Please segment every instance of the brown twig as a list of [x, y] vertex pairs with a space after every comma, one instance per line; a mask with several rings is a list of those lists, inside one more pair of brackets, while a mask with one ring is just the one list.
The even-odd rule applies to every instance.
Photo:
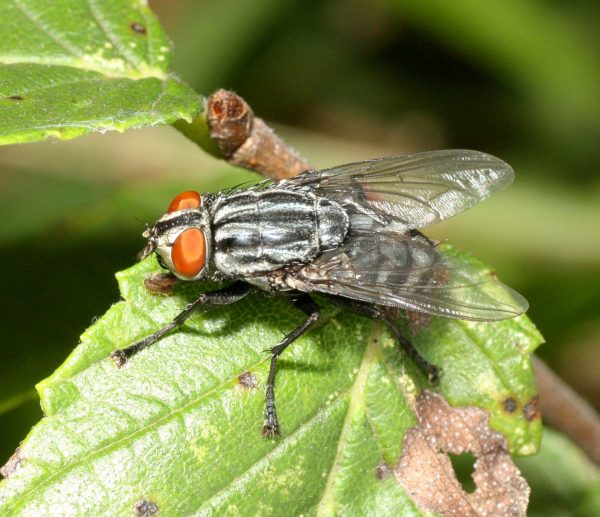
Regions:
[[594, 409], [584, 400], [568, 385], [561, 379], [538, 357], [533, 356], [533, 362], [540, 395], [540, 404], [543, 417], [546, 423], [557, 429], [566, 435], [586, 453], [591, 460], [600, 465], [600, 418]]
[[209, 135], [217, 144], [224, 158], [231, 164], [258, 172], [271, 178], [278, 179], [292, 177], [309, 168], [308, 164], [298, 153], [283, 142], [265, 123], [262, 119], [255, 117], [249, 105], [240, 97], [232, 92], [221, 89], [212, 94], [207, 100], [206, 113]]

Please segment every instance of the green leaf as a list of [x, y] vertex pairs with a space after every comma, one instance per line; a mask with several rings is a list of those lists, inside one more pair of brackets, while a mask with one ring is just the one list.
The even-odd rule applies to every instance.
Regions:
[[[192, 514], [334, 514], [423, 514], [392, 475], [377, 475], [399, 461], [405, 432], [415, 425], [414, 401], [423, 388], [431, 389], [421, 371], [405, 357], [379, 323], [335, 309], [324, 302], [324, 321], [283, 354], [277, 380], [278, 412], [282, 426], [282, 437], [267, 440], [260, 435], [268, 361], [264, 351], [303, 319], [284, 299], [257, 293], [232, 306], [193, 316], [180, 331], [169, 335], [119, 369], [106, 357], [112, 350], [126, 346], [167, 322], [208, 285], [178, 285], [172, 297], [151, 296], [143, 286], [143, 279], [160, 268], [150, 258], [117, 275], [123, 299], [82, 335], [81, 343], [54, 374], [37, 386], [47, 416], [30, 432], [11, 464], [10, 477], [0, 484], [0, 506], [6, 514], [130, 514], [138, 504], [154, 504], [167, 515]], [[444, 369], [439, 391], [453, 404], [479, 406], [489, 412], [491, 425], [505, 434], [512, 452], [522, 455], [536, 452], [542, 427], [539, 418], [526, 418], [523, 410], [536, 394], [529, 355], [542, 339], [526, 317], [492, 324], [436, 319], [413, 339], [425, 357]], [[510, 412], [505, 408], [509, 397], [513, 402]], [[446, 253], [458, 253], [447, 246]]]
[[144, 2], [133, 0], [63, 0], [52, 2], [41, 0], [9, 0], [0, 4], [0, 144], [36, 141], [52, 136], [65, 140], [92, 132], [112, 130], [123, 131], [128, 128], [171, 123], [181, 119], [192, 120], [199, 110], [200, 100], [191, 89], [169, 73], [170, 48], [169, 43], [157, 20]]

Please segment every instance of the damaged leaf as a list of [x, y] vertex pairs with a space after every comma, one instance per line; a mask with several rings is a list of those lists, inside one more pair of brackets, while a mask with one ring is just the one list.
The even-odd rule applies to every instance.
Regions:
[[21, 466], [22, 460], [19, 446], [5, 464], [0, 468], [0, 475], [4, 478], [8, 478]]
[[[425, 391], [417, 398], [416, 410], [419, 424], [405, 434], [403, 454], [395, 470], [396, 478], [407, 490], [420, 507], [442, 515], [461, 515], [467, 517], [476, 517], [480, 515], [493, 515], [497, 517], [508, 517], [526, 514], [530, 491], [526, 481], [510, 458], [505, 437], [489, 428], [487, 412], [479, 408], [471, 407], [452, 408], [441, 396]], [[457, 455], [471, 452], [477, 458], [472, 476], [476, 486], [474, 493], [467, 493], [457, 481], [448, 453]]]
[[41, 0], [13, 0], [0, 3], [0, 141], [0, 145], [36, 141], [51, 137], [65, 140], [89, 133], [171, 123], [181, 119], [191, 120], [199, 110], [199, 98], [194, 92], [169, 72], [170, 45], [158, 21], [144, 2], [133, 0], [64, 0], [49, 2]]
[[[518, 455], [535, 453], [541, 432], [540, 419], [523, 410], [536, 396], [529, 355], [542, 339], [526, 317], [490, 324], [435, 318], [412, 327], [414, 342], [426, 358], [443, 369], [439, 388], [432, 388], [422, 372], [399, 350], [381, 324], [334, 308], [323, 301], [323, 322], [282, 355], [278, 376], [277, 397], [282, 436], [271, 440], [261, 437], [265, 385], [269, 363], [265, 351], [304, 318], [283, 299], [256, 292], [237, 304], [191, 317], [182, 329], [137, 355], [123, 369], [117, 369], [107, 354], [146, 335], [167, 322], [208, 285], [173, 285], [161, 296], [147, 292], [143, 281], [160, 270], [151, 258], [117, 275], [123, 299], [82, 335], [81, 342], [64, 364], [38, 387], [46, 416], [20, 445], [18, 466], [0, 486], [0, 508], [8, 514], [150, 514], [154, 510], [164, 515], [278, 514], [285, 507], [286, 514], [425, 515], [431, 511], [406, 483], [405, 460], [412, 457], [420, 439], [437, 460], [426, 469], [432, 476], [449, 467], [439, 456], [452, 450], [473, 450], [483, 462], [476, 481], [482, 492], [504, 502], [507, 494], [487, 487], [488, 476], [500, 468], [518, 484], [512, 493], [520, 506], [527, 498], [527, 488], [512, 469], [506, 450]], [[436, 435], [437, 445], [430, 444], [434, 427], [423, 428], [425, 423], [456, 421], [462, 422], [452, 449], [443, 435]], [[444, 251], [484, 266], [446, 246]], [[477, 415], [472, 426], [460, 414]], [[430, 407], [431, 401], [442, 404], [434, 413]], [[460, 509], [458, 495], [449, 506]], [[487, 504], [468, 501], [472, 509]]]

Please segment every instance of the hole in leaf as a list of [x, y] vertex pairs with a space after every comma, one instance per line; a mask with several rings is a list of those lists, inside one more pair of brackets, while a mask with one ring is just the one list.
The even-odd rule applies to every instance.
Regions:
[[[497, 517], [510, 517], [516, 515], [525, 515], [530, 492], [527, 483], [515, 466], [507, 451], [507, 442], [504, 436], [488, 427], [488, 412], [476, 407], [452, 407], [440, 396], [424, 390], [417, 400], [416, 409], [419, 421], [418, 426], [408, 431], [404, 438], [402, 455], [394, 470], [395, 476], [420, 506], [441, 515], [493, 515]], [[449, 468], [453, 469], [454, 476], [449, 475]]]
[[468, 453], [464, 453], [459, 455], [447, 454], [451, 462], [457, 478], [466, 493], [474, 493], [476, 486], [472, 476], [474, 469], [474, 465], [477, 459], [473, 454]]

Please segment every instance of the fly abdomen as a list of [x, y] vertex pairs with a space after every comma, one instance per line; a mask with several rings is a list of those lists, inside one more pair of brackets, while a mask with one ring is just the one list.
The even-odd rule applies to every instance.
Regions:
[[230, 276], [242, 276], [272, 271], [291, 264], [308, 262], [324, 250], [335, 248], [343, 241], [348, 231], [348, 217], [344, 209], [336, 202], [302, 191], [297, 192], [280, 189], [270, 189], [244, 192], [217, 199], [214, 206], [213, 222], [214, 262], [217, 269]]

